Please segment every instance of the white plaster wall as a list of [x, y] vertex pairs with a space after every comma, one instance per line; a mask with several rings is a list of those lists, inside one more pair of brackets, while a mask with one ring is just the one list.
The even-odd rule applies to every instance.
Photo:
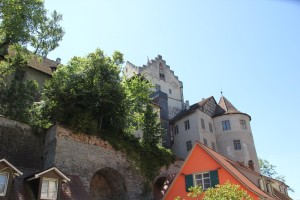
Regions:
[[[192, 144], [192, 146], [194, 145], [195, 141], [200, 141], [200, 137], [198, 120], [196, 111], [188, 116], [181, 119], [177, 121], [174, 125], [174, 126], [178, 125], [178, 132], [180, 132], [176, 135], [174, 135], [174, 142], [172, 148], [173, 153], [178, 157], [182, 159], [185, 159], [189, 152], [186, 147], [186, 142], [190, 140], [191, 140]], [[190, 125], [190, 129], [186, 130], [185, 129], [185, 121], [186, 121], [189, 120]]]
[[[216, 139], [215, 131], [214, 129], [213, 122], [212, 118], [205, 113], [201, 111], [198, 110], [197, 113], [198, 126], [199, 128], [200, 142], [204, 144], [204, 137], [207, 141], [207, 146], [210, 148], [212, 148], [212, 141], [215, 145], [216, 150], [218, 149]], [[203, 129], [201, 123], [201, 119], [205, 120], [204, 121], [205, 127], [205, 129]], [[213, 124], [212, 125], [213, 132], [210, 132], [209, 127], [209, 123]]]
[[[229, 114], [225, 115], [219, 116], [213, 119], [215, 132], [216, 134], [216, 139], [219, 153], [235, 161], [243, 162], [247, 165], [249, 160], [253, 160], [254, 164], [255, 171], [260, 172], [258, 164], [258, 160], [255, 147], [250, 125], [250, 116], [243, 114]], [[231, 130], [227, 130], [223, 131], [222, 121], [229, 120], [230, 122]], [[241, 150], [234, 150], [234, 145], [233, 140], [240, 140], [242, 148]], [[243, 130], [241, 127], [240, 120], [246, 120], [247, 130]]]

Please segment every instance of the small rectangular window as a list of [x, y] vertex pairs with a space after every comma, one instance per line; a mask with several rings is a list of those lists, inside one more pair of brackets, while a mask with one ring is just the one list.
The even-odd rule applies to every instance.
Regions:
[[169, 94], [172, 94], [172, 90], [170, 88], [169, 90]]
[[53, 200], [57, 199], [58, 182], [58, 180], [54, 179], [49, 179], [43, 178], [42, 183], [41, 194], [41, 198], [44, 199], [49, 199]]
[[200, 174], [195, 174], [194, 177], [195, 185], [197, 185], [201, 186], [203, 190], [207, 190], [210, 186], [211, 187], [210, 173], [202, 173]]
[[215, 143], [213, 141], [212, 143], [212, 148], [215, 152], [216, 150]]
[[204, 119], [201, 118], [201, 125], [202, 129], [205, 129], [205, 124]]
[[9, 177], [8, 173], [0, 173], [0, 196], [5, 196], [7, 188], [8, 182], [8, 177]]
[[163, 73], [159, 73], [159, 76], [161, 80], [165, 80], [165, 75]]
[[155, 84], [156, 91], [157, 90], [161, 90], [161, 86], [159, 84]]
[[233, 141], [234, 145], [234, 149], [237, 150], [241, 150], [241, 145], [240, 140], [235, 140]]
[[243, 130], [247, 130], [246, 121], [244, 120], [240, 120], [241, 127]]
[[190, 151], [192, 149], [192, 145], [191, 140], [190, 140], [186, 142], [186, 147], [187, 151]]
[[207, 145], [207, 139], [203, 138], [203, 142], [206, 147]]
[[213, 130], [212, 125], [209, 121], [209, 129], [212, 134], [213, 132]]
[[174, 133], [176, 136], [179, 132], [178, 129], [178, 125], [177, 125], [175, 126], [174, 127]]
[[190, 128], [189, 120], [188, 120], [184, 122], [185, 124], [185, 130], [191, 129]]
[[227, 130], [231, 130], [230, 123], [230, 121], [228, 120], [224, 120], [226, 121], [222, 121], [222, 123], [223, 131]]

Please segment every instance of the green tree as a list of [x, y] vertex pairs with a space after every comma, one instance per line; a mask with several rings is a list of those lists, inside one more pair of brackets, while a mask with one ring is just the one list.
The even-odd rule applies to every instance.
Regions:
[[98, 49], [86, 57], [75, 57], [64, 67], [59, 68], [53, 75], [53, 77], [46, 83], [43, 95], [43, 99], [45, 107], [42, 108], [43, 117], [48, 119], [53, 123], [57, 122], [66, 125], [76, 131], [82, 131], [86, 133], [93, 133], [100, 132], [102, 129], [119, 131], [124, 128], [126, 110], [124, 104], [125, 95], [119, 74], [120, 72], [120, 65], [123, 61], [123, 57], [121, 53], [115, 52], [112, 57], [105, 56], [102, 50]]
[[145, 111], [145, 113], [143, 117], [143, 129], [142, 127], [143, 133], [143, 141], [146, 145], [150, 145], [152, 146], [157, 145], [162, 137], [162, 129], [159, 121], [158, 120], [158, 113], [156, 112], [154, 112], [153, 105], [152, 106], [149, 102], [146, 106]]
[[[31, 124], [34, 122], [33, 117], [34, 109], [33, 104], [37, 96], [37, 84], [33, 81], [25, 82], [19, 82], [10, 80], [15, 78], [11, 76], [14, 72], [21, 72], [25, 70], [28, 65], [28, 60], [31, 59], [34, 54], [41, 56], [46, 56], [51, 51], [57, 47], [63, 36], [64, 32], [59, 23], [63, 17], [55, 11], [49, 17], [45, 8], [43, 0], [0, 0], [0, 94], [0, 113], [13, 119], [22, 121]], [[33, 53], [28, 51], [26, 47], [33, 49]]]
[[7, 49], [9, 45], [18, 44], [25, 47], [29, 45], [35, 49], [34, 52], [39, 53], [43, 56], [46, 56], [48, 52], [53, 50], [58, 46], [58, 42], [61, 41], [64, 34], [64, 32], [62, 28], [59, 24], [62, 18], [60, 14], [55, 11], [51, 14], [51, 18], [47, 15], [47, 11], [44, 6], [44, 2], [41, 0], [0, 0], [0, 45], [1, 55], [7, 55]]
[[143, 126], [143, 122], [145, 111], [146, 106], [151, 103], [150, 95], [151, 93], [151, 89], [154, 86], [141, 75], [136, 75], [135, 73], [135, 75], [128, 79], [124, 76], [123, 75], [123, 80], [122, 82], [126, 96], [125, 102], [126, 110], [126, 125], [125, 130], [128, 134], [132, 134], [133, 132], [137, 130], [141, 130]]
[[[222, 200], [253, 200], [253, 199], [250, 195], [249, 196], [245, 190], [241, 189], [239, 185], [232, 184], [229, 182], [224, 183], [226, 184], [218, 185], [214, 188], [209, 188], [205, 191], [202, 190], [201, 186], [193, 186], [189, 188], [189, 192], [187, 196], [193, 199], [202, 200], [217, 200], [215, 199]], [[182, 198], [179, 196], [175, 198], [175, 200], [179, 200]]]
[[[270, 177], [283, 182], [285, 183], [286, 182], [285, 180], [285, 176], [281, 175], [278, 174], [276, 170], [276, 166], [270, 163], [267, 160], [259, 158], [258, 160], [260, 169], [262, 175], [264, 175], [268, 177]], [[288, 190], [292, 192], [294, 192], [294, 190], [292, 188], [288, 187]]]
[[31, 113], [33, 108], [33, 104], [35, 100], [35, 98], [34, 98], [38, 91], [38, 87], [35, 81], [29, 81], [25, 83], [24, 83], [17, 81], [12, 81], [10, 87], [4, 87], [0, 88], [0, 100], [1, 104], [0, 109], [0, 113], [13, 119], [24, 122], [30, 124], [31, 117]]

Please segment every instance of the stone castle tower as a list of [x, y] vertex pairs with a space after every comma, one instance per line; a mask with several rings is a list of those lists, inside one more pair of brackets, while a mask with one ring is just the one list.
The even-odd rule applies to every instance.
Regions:
[[147, 65], [143, 65], [142, 67], [138, 67], [127, 61], [125, 68], [123, 70], [123, 74], [128, 78], [132, 77], [135, 74], [141, 74], [155, 86], [152, 96], [159, 105], [160, 107], [160, 115], [162, 127], [165, 129], [165, 136], [163, 139], [163, 145], [168, 148], [172, 147], [171, 146], [171, 139], [169, 127], [169, 122], [175, 115], [181, 111], [184, 105], [183, 92], [183, 85], [182, 83], [162, 58], [159, 54], [154, 60], [148, 61]]

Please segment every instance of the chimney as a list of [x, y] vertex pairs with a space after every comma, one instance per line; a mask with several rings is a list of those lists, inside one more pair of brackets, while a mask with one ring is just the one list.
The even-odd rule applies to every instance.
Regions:
[[189, 107], [189, 102], [190, 101], [186, 100], [185, 105], [185, 109], [188, 110], [189, 110], [190, 106]]
[[56, 63], [61, 64], [61, 58], [57, 58], [56, 61]]
[[249, 160], [248, 163], [248, 167], [254, 171], [254, 164], [252, 160]]

